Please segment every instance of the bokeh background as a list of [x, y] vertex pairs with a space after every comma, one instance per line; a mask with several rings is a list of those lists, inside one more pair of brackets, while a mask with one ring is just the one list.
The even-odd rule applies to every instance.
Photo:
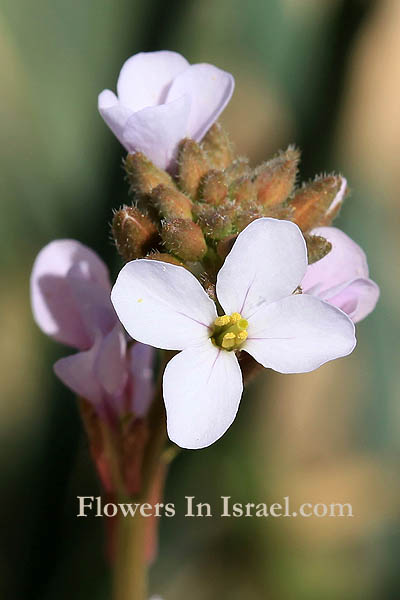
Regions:
[[223, 494], [242, 502], [278, 502], [287, 494], [293, 502], [352, 502], [354, 519], [167, 519], [161, 523], [160, 555], [151, 572], [151, 588], [168, 600], [321, 600], [382, 600], [400, 598], [398, 555], [400, 548], [399, 510], [400, 390], [399, 351], [400, 271], [400, 2], [396, 0], [201, 0], [96, 0], [1, 0], [0, 7], [0, 168], [1, 356], [0, 452], [1, 480], [0, 511], [1, 539], [0, 562], [1, 598], [12, 600], [110, 599], [110, 577], [104, 557], [102, 519], [76, 519], [76, 495], [98, 495], [99, 487], [89, 459], [73, 396], [55, 379], [50, 366], [67, 351], [46, 339], [32, 322], [29, 303], [29, 274], [36, 252], [53, 237], [73, 237], [96, 248], [113, 268], [117, 265], [107, 231], [111, 210], [127, 199], [121, 166], [122, 150], [96, 112], [97, 93], [106, 87], [114, 88], [121, 63], [134, 52], [167, 48], [181, 52], [192, 62], [211, 62], [235, 74], [237, 88], [223, 119], [240, 153], [249, 155], [255, 164], [293, 141], [303, 150], [302, 179], [321, 172], [340, 171], [348, 177], [353, 192], [337, 222], [368, 252], [372, 277], [381, 285], [382, 295], [376, 312], [358, 326], [359, 346], [350, 358], [329, 364], [312, 374], [283, 376], [266, 371], [248, 391], [234, 425], [219, 443], [203, 451], [182, 453], [172, 467], [165, 498], [181, 507], [186, 494], [213, 503]]

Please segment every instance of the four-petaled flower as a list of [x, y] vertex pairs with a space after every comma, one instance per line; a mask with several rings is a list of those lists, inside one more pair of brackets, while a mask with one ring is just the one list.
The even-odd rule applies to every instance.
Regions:
[[135, 54], [125, 62], [121, 70], [117, 84], [118, 97], [109, 90], [105, 90], [99, 95], [98, 102], [99, 113], [128, 152], [141, 151], [160, 168], [172, 168], [179, 142], [187, 136], [199, 142], [222, 112], [232, 96], [234, 85], [234, 80], [232, 75], [209, 64], [198, 64], [190, 65], [184, 57], [177, 53], [168, 51]]
[[74, 392], [91, 403], [102, 419], [131, 412], [138, 416], [145, 414], [151, 401], [153, 392], [152, 369], [154, 350], [148, 346], [136, 343], [128, 350], [126, 336], [118, 320], [110, 300], [111, 285], [106, 265], [91, 249], [76, 241], [66, 239], [53, 241], [42, 249], [35, 260], [31, 277], [31, 298], [34, 317], [40, 328], [53, 339], [79, 350], [76, 354], [58, 360], [54, 366], [55, 374]]
[[245, 350], [264, 366], [283, 373], [309, 372], [327, 361], [349, 354], [355, 346], [354, 326], [347, 314], [314, 296], [293, 293], [304, 277], [307, 267], [307, 253], [304, 239], [298, 227], [291, 222], [262, 217], [250, 224], [238, 237], [217, 276], [216, 293], [224, 314], [218, 315], [216, 305], [193, 275], [183, 267], [144, 259], [134, 260], [123, 267], [112, 290], [111, 298], [120, 320], [133, 338], [158, 348], [182, 351], [170, 360], [164, 372], [163, 387], [169, 437], [180, 446], [194, 449], [208, 446], [221, 437], [232, 423], [237, 412], [243, 388], [241, 370], [236, 355], [236, 351]]
[[365, 253], [352, 239], [339, 229], [332, 227], [321, 227], [315, 229], [310, 233], [323, 237], [332, 243], [332, 249], [324, 258], [308, 266], [305, 276], [301, 284], [303, 292], [316, 296], [343, 310], [355, 323], [363, 319], [372, 312], [379, 298], [379, 286], [369, 278], [369, 270]]

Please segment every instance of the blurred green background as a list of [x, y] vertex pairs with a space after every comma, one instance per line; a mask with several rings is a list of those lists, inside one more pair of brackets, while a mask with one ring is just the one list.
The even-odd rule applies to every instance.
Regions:
[[160, 555], [151, 572], [151, 588], [166, 600], [321, 600], [382, 600], [400, 597], [398, 558], [400, 545], [398, 453], [400, 449], [399, 289], [400, 101], [400, 1], [388, 0], [374, 2], [350, 0], [172, 0], [96, 0], [1, 0], [0, 17], [1, 138], [0, 151], [1, 221], [0, 243], [2, 268], [0, 353], [2, 368], [2, 400], [0, 404], [1, 474], [0, 519], [1, 526], [0, 597], [9, 600], [110, 599], [110, 577], [104, 556], [102, 519], [76, 519], [76, 495], [97, 495], [99, 490], [72, 395], [55, 379], [50, 366], [67, 351], [45, 338], [32, 322], [29, 303], [29, 274], [36, 252], [53, 237], [73, 237], [96, 248], [112, 268], [116, 264], [107, 229], [112, 209], [127, 199], [121, 164], [123, 150], [97, 114], [97, 94], [106, 87], [113, 89], [123, 60], [136, 52], [167, 48], [181, 52], [192, 62], [210, 62], [235, 74], [236, 92], [222, 119], [240, 153], [249, 155], [255, 164], [293, 141], [303, 150], [302, 179], [324, 171], [342, 171], [348, 178], [353, 192], [337, 222], [368, 252], [371, 274], [381, 287], [382, 296], [375, 313], [358, 326], [359, 345], [351, 357], [326, 365], [313, 374], [282, 376], [266, 371], [247, 392], [235, 423], [221, 441], [207, 450], [182, 453], [172, 467], [165, 499], [182, 507], [185, 494], [211, 503], [224, 494], [243, 502], [279, 502], [287, 494], [293, 502], [351, 502], [354, 519], [166, 519], [161, 524]]

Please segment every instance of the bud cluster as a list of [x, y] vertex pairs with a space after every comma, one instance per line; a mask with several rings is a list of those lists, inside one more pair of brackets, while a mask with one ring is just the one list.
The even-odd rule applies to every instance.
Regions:
[[191, 139], [183, 139], [179, 146], [176, 174], [172, 175], [156, 166], [140, 152], [129, 154], [124, 163], [133, 199], [132, 206], [124, 206], [113, 215], [112, 232], [118, 250], [125, 261], [143, 257], [185, 266], [201, 278], [206, 289], [212, 288], [216, 273], [230, 250], [236, 237], [250, 222], [261, 217], [270, 217], [294, 221], [303, 232], [307, 244], [310, 263], [317, 261], [331, 250], [330, 242], [309, 232], [316, 227], [330, 224], [340, 209], [346, 190], [346, 181], [340, 176], [332, 175], [320, 177], [302, 186], [296, 185], [300, 152], [293, 146], [252, 170], [245, 158], [235, 156], [230, 140], [218, 122], [209, 131], [200, 145]]

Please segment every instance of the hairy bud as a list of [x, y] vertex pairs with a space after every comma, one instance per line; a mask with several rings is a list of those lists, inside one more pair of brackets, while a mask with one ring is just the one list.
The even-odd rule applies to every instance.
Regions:
[[174, 185], [172, 179], [168, 173], [155, 166], [144, 154], [139, 152], [132, 154], [128, 154], [125, 161], [125, 167], [131, 187], [132, 191], [144, 195], [150, 194], [154, 188], [161, 184], [168, 186]]
[[112, 233], [118, 251], [125, 261], [129, 261], [144, 256], [149, 249], [157, 242], [158, 233], [156, 225], [152, 222], [148, 216], [140, 212], [138, 208], [124, 206], [114, 214], [112, 225]]
[[215, 123], [210, 129], [204, 139], [202, 145], [207, 154], [212, 167], [216, 169], [224, 169], [233, 161], [233, 148], [231, 143], [227, 134], [219, 123]]
[[216, 240], [221, 240], [232, 233], [232, 223], [235, 212], [233, 207], [223, 206], [216, 208], [207, 204], [203, 204], [196, 207], [197, 221], [207, 237]]
[[224, 173], [222, 171], [214, 170], [210, 170], [204, 177], [201, 186], [201, 200], [209, 204], [217, 206], [223, 203], [228, 193], [228, 187]]
[[294, 210], [293, 221], [304, 231], [308, 231], [315, 227], [320, 226], [330, 225], [333, 219], [339, 211], [346, 193], [347, 183], [343, 177], [332, 175], [326, 177], [317, 179], [312, 182], [307, 184], [297, 191], [290, 203]]
[[306, 242], [308, 255], [308, 263], [311, 264], [321, 259], [325, 256], [330, 252], [332, 248], [332, 244], [327, 240], [321, 236], [315, 235], [307, 235], [307, 233], [304, 237]]
[[165, 262], [171, 264], [179, 266], [184, 266], [182, 262], [180, 261], [175, 257], [170, 254], [166, 253], [156, 252], [152, 252], [154, 253], [148, 254], [145, 258], [147, 259]]
[[164, 243], [169, 252], [170, 252], [184, 261], [200, 261], [206, 253], [207, 247], [201, 228], [191, 220], [187, 219], [175, 219], [163, 223], [161, 235]]
[[272, 207], [282, 204], [290, 195], [294, 187], [300, 155], [297, 150], [289, 147], [286, 151], [281, 153], [276, 157], [260, 166], [256, 171], [255, 175], [254, 184], [257, 197], [257, 204], [267, 210]]
[[228, 183], [231, 183], [237, 179], [247, 176], [251, 174], [251, 170], [248, 159], [244, 157], [239, 157], [230, 164], [224, 171], [224, 173]]
[[251, 176], [243, 176], [243, 177], [236, 179], [231, 185], [229, 189], [229, 196], [237, 205], [243, 209], [250, 206], [254, 206], [256, 199], [256, 193], [253, 181]]
[[178, 158], [179, 168], [178, 174], [179, 184], [182, 190], [194, 198], [196, 197], [201, 179], [208, 171], [210, 167], [205, 154], [199, 145], [191, 139], [187, 138], [180, 143]]
[[161, 184], [154, 188], [151, 195], [151, 201], [162, 217], [168, 220], [176, 218], [191, 219], [192, 215], [192, 202], [187, 196], [174, 187], [166, 186]]

